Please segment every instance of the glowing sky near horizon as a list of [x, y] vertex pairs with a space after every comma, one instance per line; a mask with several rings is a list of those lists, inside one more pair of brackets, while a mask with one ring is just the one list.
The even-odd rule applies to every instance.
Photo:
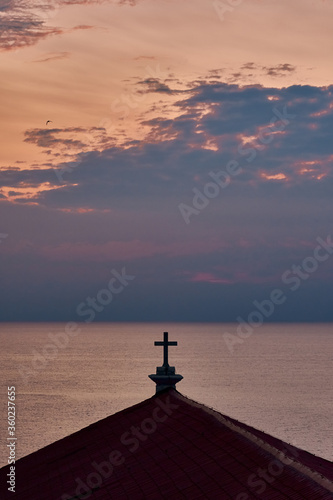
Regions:
[[[286, 268], [306, 256], [317, 237], [330, 234], [333, 144], [331, 132], [333, 123], [332, 54], [333, 2], [319, 0], [256, 0], [238, 1], [174, 0], [102, 1], [87, 0], [39, 1], [7, 0], [0, 4], [0, 52], [2, 76], [0, 84], [0, 131], [1, 137], [0, 188], [1, 232], [10, 235], [1, 242], [3, 281], [9, 289], [5, 300], [12, 312], [7, 316], [15, 319], [15, 290], [29, 285], [32, 275], [36, 281], [34, 301], [44, 296], [49, 283], [53, 283], [48, 300], [56, 299], [65, 283], [74, 302], [79, 299], [81, 285], [86, 291], [98, 289], [110, 263], [132, 265], [145, 286], [161, 288], [177, 283], [192, 284], [192, 303], [200, 302], [201, 283], [220, 287], [224, 295], [230, 285], [274, 284]], [[231, 160], [243, 161], [242, 172], [201, 214], [192, 216], [190, 225], [185, 224], [178, 208], [180, 203], [191, 204], [194, 188], [203, 189], [210, 171], [224, 167]], [[282, 112], [284, 106], [295, 117], [266, 144], [259, 138], [274, 116], [274, 107]], [[330, 282], [322, 268], [313, 278], [314, 283]], [[254, 147], [256, 158], [240, 153], [238, 147]]]

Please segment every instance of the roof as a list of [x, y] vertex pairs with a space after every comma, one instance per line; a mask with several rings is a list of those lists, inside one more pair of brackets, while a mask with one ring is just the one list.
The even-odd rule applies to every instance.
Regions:
[[[16, 494], [6, 491], [0, 497], [18, 500], [66, 500], [73, 499], [112, 500], [205, 499], [220, 499], [246, 500], [259, 499], [328, 500], [333, 498], [333, 464], [217, 412], [184, 396], [173, 389], [168, 389], [136, 405], [110, 416], [17, 461], [16, 466]], [[3, 492], [9, 466], [0, 469], [0, 483]]]

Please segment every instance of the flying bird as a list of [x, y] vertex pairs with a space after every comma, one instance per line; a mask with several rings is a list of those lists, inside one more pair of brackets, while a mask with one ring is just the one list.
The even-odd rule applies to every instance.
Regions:
[[51, 120], [47, 120], [46, 122], [46, 126], [49, 124], [47, 123], [52, 123], [52, 121]]

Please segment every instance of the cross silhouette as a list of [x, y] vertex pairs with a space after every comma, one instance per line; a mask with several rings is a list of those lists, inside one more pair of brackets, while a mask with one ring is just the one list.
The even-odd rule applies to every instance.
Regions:
[[164, 360], [163, 367], [165, 367], [167, 369], [169, 367], [168, 360], [168, 346], [177, 346], [177, 341], [168, 341], [168, 332], [164, 332], [164, 340], [162, 341], [155, 341], [154, 344], [156, 346], [163, 346], [164, 348]]

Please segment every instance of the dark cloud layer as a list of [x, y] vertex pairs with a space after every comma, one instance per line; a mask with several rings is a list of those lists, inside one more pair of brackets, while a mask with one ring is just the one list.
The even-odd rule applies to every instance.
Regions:
[[[305, 86], [296, 86], [280, 89], [255, 86], [244, 87], [222, 84], [204, 84], [190, 90], [186, 98], [177, 102], [175, 106], [180, 113], [178, 117], [171, 119], [155, 118], [144, 123], [152, 128], [147, 141], [136, 143], [126, 148], [114, 145], [98, 151], [94, 150], [92, 141], [90, 150], [82, 154], [82, 148], [89, 148], [89, 140], [95, 132], [101, 141], [108, 142], [104, 128], [85, 130], [81, 128], [28, 130], [25, 135], [25, 140], [47, 150], [51, 153], [66, 149], [72, 151], [77, 161], [53, 166], [63, 172], [62, 177], [67, 186], [61, 187], [54, 171], [49, 170], [48, 181], [56, 186], [54, 190], [41, 191], [34, 200], [38, 203], [65, 208], [79, 206], [85, 199], [85, 205], [93, 209], [115, 206], [127, 197], [145, 203], [142, 196], [146, 195], [168, 201], [170, 195], [188, 200], [193, 187], [202, 188], [209, 179], [208, 174], [212, 169], [223, 169], [230, 160], [238, 161], [242, 171], [224, 192], [224, 197], [231, 198], [236, 191], [248, 195], [252, 192], [284, 197], [329, 196], [332, 179], [332, 160], [333, 150], [331, 135], [333, 118], [332, 97], [332, 87], [320, 88]], [[0, 181], [3, 186], [21, 184], [23, 176], [34, 183], [45, 182], [46, 170], [11, 170], [1, 172]]]
[[[15, 319], [17, 299], [22, 302], [20, 319], [69, 319], [77, 303], [103, 287], [112, 268], [125, 268], [137, 278], [128, 288], [127, 298], [119, 296], [116, 308], [102, 314], [100, 320], [235, 320], [237, 316], [251, 311], [252, 301], [265, 299], [272, 289], [286, 287], [281, 278], [284, 273], [312, 257], [318, 238], [326, 239], [333, 231], [333, 143], [333, 87], [293, 86], [281, 89], [199, 82], [177, 96], [173, 120], [160, 117], [144, 122], [150, 127], [147, 139], [123, 146], [114, 143], [103, 128], [84, 130], [80, 128], [31, 130], [26, 132], [25, 140], [49, 151], [52, 165], [36, 169], [12, 168], [0, 170], [1, 194], [0, 211], [6, 213], [1, 232], [10, 234], [0, 247], [2, 256], [3, 306], [2, 319]], [[331, 299], [333, 256], [329, 256], [289, 297], [285, 307], [281, 307], [272, 320], [333, 320]], [[237, 175], [231, 176], [228, 183], [204, 202], [203, 193], [212, 193], [212, 172], [222, 180], [231, 161], [237, 165]], [[60, 164], [55, 159], [56, 153], [71, 151], [71, 160]], [[193, 209], [187, 225], [179, 207], [181, 203]], [[165, 81], [152, 82], [152, 89], [159, 89]], [[32, 287], [32, 293], [23, 300], [24, 292]]]

